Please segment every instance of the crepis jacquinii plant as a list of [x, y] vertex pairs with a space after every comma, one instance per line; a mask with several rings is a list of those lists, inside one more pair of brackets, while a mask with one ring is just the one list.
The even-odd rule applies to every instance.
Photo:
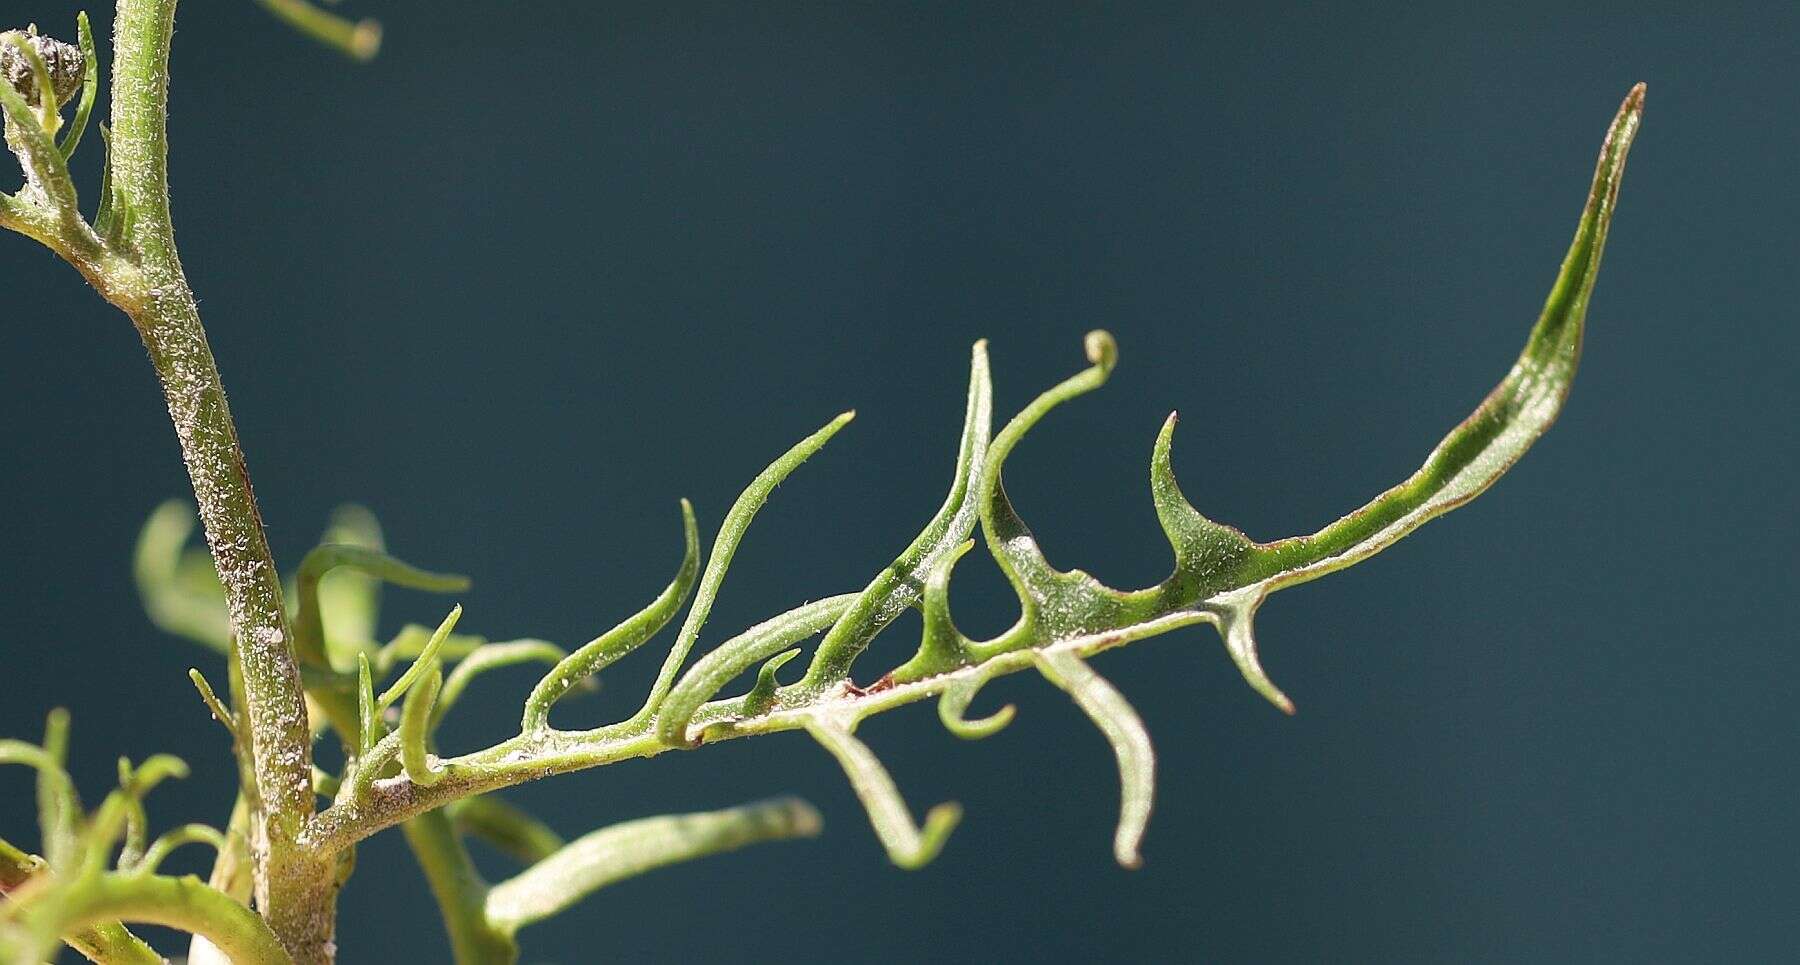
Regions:
[[[974, 345], [967, 403], [949, 496], [917, 537], [863, 587], [813, 600], [739, 633], [689, 662], [736, 549], [773, 489], [851, 421], [841, 414], [769, 464], [731, 507], [705, 555], [692, 507], [681, 503], [682, 555], [667, 589], [616, 626], [571, 652], [535, 639], [499, 642], [455, 634], [460, 607], [432, 629], [411, 626], [385, 645], [375, 640], [378, 583], [454, 592], [466, 581], [413, 568], [384, 554], [379, 530], [365, 512], [343, 511], [285, 587], [274, 566], [215, 366], [174, 246], [166, 178], [167, 65], [175, 0], [119, 0], [106, 164], [93, 218], [84, 215], [66, 162], [82, 142], [99, 87], [95, 43], [83, 16], [74, 46], [21, 29], [0, 35], [5, 141], [24, 169], [23, 189], [0, 197], [0, 224], [50, 246], [134, 321], [164, 390], [211, 552], [187, 549], [191, 511], [167, 505], [144, 528], [135, 567], [145, 604], [158, 626], [211, 647], [226, 659], [224, 695], [196, 670], [192, 682], [225, 730], [242, 776], [228, 826], [181, 825], [151, 840], [143, 800], [159, 781], [186, 773], [176, 757], [119, 762], [119, 787], [86, 811], [65, 769], [67, 715], [52, 711], [42, 742], [0, 741], [0, 761], [36, 768], [42, 855], [0, 841], [0, 961], [39, 962], [63, 942], [97, 962], [161, 961], [126, 925], [145, 921], [194, 933], [190, 962], [330, 962], [336, 901], [359, 840], [401, 826], [439, 903], [459, 962], [513, 962], [516, 932], [618, 879], [675, 862], [764, 841], [817, 834], [819, 815], [795, 798], [625, 823], [567, 842], [493, 793], [537, 778], [775, 731], [804, 730], [840, 763], [894, 863], [915, 869], [936, 857], [961, 814], [956, 804], [933, 806], [919, 825], [880, 762], [854, 734], [865, 718], [907, 703], [936, 698], [943, 725], [961, 738], [985, 738], [1012, 722], [1013, 706], [977, 719], [965, 715], [986, 680], [1031, 669], [1071, 695], [1113, 745], [1123, 791], [1113, 853], [1134, 867], [1151, 806], [1155, 754], [1139, 715], [1086, 661], [1098, 652], [1195, 624], [1212, 624], [1249, 684], [1285, 712], [1293, 706], [1260, 668], [1252, 621], [1268, 594], [1356, 563], [1480, 493], [1508, 469], [1557, 417], [1575, 374], [1588, 307], [1629, 147], [1638, 128], [1644, 88], [1631, 90], [1608, 131], [1573, 242], [1522, 354], [1502, 381], [1408, 479], [1315, 534], [1263, 543], [1203, 516], [1184, 498], [1171, 472], [1172, 414], [1153, 442], [1149, 492], [1176, 559], [1171, 576], [1146, 590], [1120, 591], [1049, 563], [1005, 494], [1002, 469], [1029, 431], [1059, 406], [1106, 383], [1118, 357], [1108, 333], [1086, 336], [1087, 367], [1037, 397], [994, 434], [986, 345]], [[433, 733], [471, 683], [487, 670], [533, 662], [548, 668], [524, 700], [518, 734], [472, 754], [439, 755]], [[552, 726], [551, 708], [681, 616], [674, 643], [639, 710], [623, 721], [580, 731]], [[1016, 624], [991, 640], [973, 640], [956, 629], [946, 587], [976, 528], [1021, 605]], [[923, 612], [923, 636], [911, 658], [878, 674], [852, 675], [871, 641], [909, 607]], [[265, 5], [355, 54], [370, 53], [368, 32], [300, 2], [265, 0]], [[465, 838], [486, 839], [526, 865], [514, 878], [490, 885], [472, 867]], [[210, 881], [158, 873], [166, 854], [191, 843], [218, 850]], [[313, 766], [312, 742], [328, 731], [349, 762], [335, 775]], [[804, 673], [784, 685], [779, 672], [820, 634]], [[741, 696], [719, 699], [722, 688], [752, 669], [755, 683]]]

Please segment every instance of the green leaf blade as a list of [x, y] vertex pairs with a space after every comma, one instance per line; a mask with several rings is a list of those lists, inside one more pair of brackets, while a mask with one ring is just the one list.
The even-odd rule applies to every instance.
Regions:
[[815, 808], [795, 798], [781, 798], [719, 811], [649, 818], [597, 830], [572, 842], [514, 878], [493, 886], [487, 900], [487, 919], [507, 933], [560, 912], [595, 891], [627, 878], [675, 863], [735, 850], [761, 842], [816, 836], [823, 824]]
[[1262, 582], [1274, 589], [1313, 579], [1371, 556], [1429, 520], [1464, 504], [1496, 482], [1555, 421], [1571, 389], [1584, 339], [1586, 315], [1613, 216], [1628, 153], [1641, 124], [1645, 87], [1640, 83], [1628, 94], [1607, 134], [1577, 231], [1543, 309], [1516, 364], [1477, 409], [1442, 440], [1415, 474], [1361, 508], [1312, 535], [1287, 539], [1262, 546], [1256, 556]]
[[985, 340], [972, 346], [968, 396], [951, 489], [942, 506], [906, 550], [870, 582], [850, 608], [831, 629], [817, 650], [801, 686], [816, 692], [848, 678], [854, 661], [883, 629], [921, 597], [923, 576], [962, 553], [961, 546], [979, 519], [980, 499], [992, 435], [992, 382]]
[[1155, 756], [1148, 732], [1139, 716], [1118, 690], [1073, 654], [1064, 650], [1033, 653], [1041, 673], [1051, 682], [1067, 692], [1103, 733], [1116, 755], [1121, 784], [1121, 812], [1115, 836], [1114, 855], [1121, 866], [1134, 869], [1142, 865], [1140, 846], [1150, 816], [1154, 795]]

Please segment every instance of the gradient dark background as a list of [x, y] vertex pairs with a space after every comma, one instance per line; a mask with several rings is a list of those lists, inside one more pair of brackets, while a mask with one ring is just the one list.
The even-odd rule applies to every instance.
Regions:
[[[279, 558], [291, 567], [341, 500], [368, 503], [405, 559], [473, 573], [465, 628], [579, 644], [654, 594], [676, 560], [676, 496], [691, 496], [709, 528], [764, 462], [842, 408], [861, 418], [780, 490], [753, 528], [713, 618], [711, 640], [804, 599], [857, 587], [912, 537], [948, 482], [972, 339], [991, 338], [1001, 413], [1080, 366], [1080, 333], [1107, 326], [1123, 349], [1113, 385], [1055, 414], [1010, 463], [1009, 487], [1055, 561], [1124, 585], [1160, 579], [1169, 561], [1146, 494], [1146, 459], [1161, 418], [1179, 407], [1178, 474], [1200, 509], [1264, 539], [1312, 529], [1403, 477], [1508, 368], [1567, 247], [1604, 128], [1631, 83], [1648, 81], [1650, 101], [1592, 312], [1585, 364], [1562, 422], [1491, 494], [1361, 567], [1276, 597], [1259, 622], [1268, 668], [1301, 709], [1285, 719], [1243, 686], [1210, 629], [1187, 630], [1096, 661], [1142, 711], [1160, 750], [1159, 797], [1141, 872], [1111, 864], [1116, 778], [1104, 743], [1061, 694], [1039, 680], [1007, 679], [982, 701], [1019, 700], [1020, 721], [982, 744], [951, 739], [924, 704], [865, 725], [915, 809], [960, 799], [968, 815], [938, 862], [919, 874], [892, 869], [831, 758], [800, 735], [782, 735], [571, 776], [511, 794], [572, 835], [617, 820], [796, 791], [825, 811], [826, 835], [666, 870], [616, 887], [524, 936], [527, 961], [1464, 960], [1771, 960], [1791, 954], [1797, 935], [1795, 563], [1797, 379], [1794, 5], [1517, 4], [1476, 10], [1273, 3], [1251, 13], [1184, 5], [364, 3], [347, 9], [386, 20], [388, 46], [373, 65], [349, 66], [240, 3], [187, 4], [174, 51], [173, 174], [179, 239], [221, 363]], [[35, 737], [52, 703], [72, 708], [81, 787], [97, 800], [119, 755], [180, 751], [196, 773], [154, 797], [155, 821], [223, 820], [231, 777], [224, 741], [182, 676], [215, 658], [153, 630], [135, 603], [127, 557], [143, 516], [186, 485], [155, 386], [131, 327], [46, 251], [0, 236], [4, 533], [0, 734]], [[428, 894], [397, 833], [369, 842], [342, 907], [344, 961], [445, 950]], [[531, 673], [484, 683], [446, 736], [453, 750], [507, 734]], [[601, 722], [634, 708], [667, 642], [660, 638], [561, 720]], [[996, 632], [1014, 613], [1003, 583], [983, 561], [959, 569], [955, 601], [965, 630]], [[4, 833], [31, 842], [29, 778], [13, 772], [0, 792]], [[447, 601], [393, 591], [386, 628], [438, 619]], [[5, 15], [70, 34], [74, 4], [36, 0]], [[883, 638], [870, 671], [911, 649], [916, 621]], [[97, 190], [97, 139], [78, 164], [87, 198]]]

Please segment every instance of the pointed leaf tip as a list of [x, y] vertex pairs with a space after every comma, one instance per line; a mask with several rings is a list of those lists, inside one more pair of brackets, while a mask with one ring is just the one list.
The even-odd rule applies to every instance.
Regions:
[[[854, 661], [880, 632], [920, 597], [920, 582], [929, 578], [938, 562], [961, 551], [952, 549], [972, 532], [980, 510], [977, 495], [982, 489], [992, 435], [992, 383], [984, 340], [972, 346], [967, 400], [950, 490], [938, 511], [894, 562], [866, 585], [856, 602], [832, 628], [817, 650], [802, 683], [809, 689], [820, 690], [850, 678]], [[895, 670], [893, 679], [906, 680], [910, 671], [928, 671], [918, 658]]]
[[1254, 543], [1236, 528], [1215, 522], [1198, 512], [1184, 495], [1175, 477], [1172, 464], [1172, 439], [1179, 419], [1172, 411], [1162, 426], [1154, 443], [1150, 471], [1151, 495], [1157, 516], [1176, 558], [1176, 573], [1171, 582], [1184, 598], [1200, 598], [1216, 589], [1245, 556], [1253, 551]]
[[1291, 716], [1296, 712], [1292, 700], [1274, 684], [1260, 663], [1253, 625], [1255, 613], [1263, 598], [1257, 597], [1253, 601], [1228, 608], [1220, 615], [1218, 626], [1232, 660], [1251, 687], [1280, 710]]
[[536, 684], [526, 700], [521, 721], [522, 730], [528, 734], [548, 727], [548, 715], [552, 706], [580, 683], [626, 656], [646, 642], [672, 620], [693, 589], [699, 570], [699, 552], [697, 524], [690, 504], [684, 498], [681, 502], [683, 534], [683, 554], [676, 573], [657, 597], [622, 622], [560, 660]]
[[632, 719], [641, 724], [656, 716], [670, 693], [706, 621], [731, 562], [752, 521], [777, 486], [824, 446], [856, 413], [852, 410], [841, 414], [793, 446], [762, 470], [740, 494], [726, 514], [695, 589], [693, 602], [644, 704]]
[[427, 673], [438, 669], [441, 663], [439, 655], [441, 649], [460, 619], [464, 609], [457, 603], [450, 611], [431, 636], [419, 655], [398, 680], [377, 698], [375, 710], [378, 715], [408, 693], [409, 689]]
[[216, 695], [209, 682], [197, 668], [190, 668], [188, 675], [210, 713], [230, 734], [234, 742], [242, 740], [242, 736], [238, 730], [236, 716], [227, 709]]
[[[1496, 482], [1553, 425], [1567, 399], [1578, 368], [1588, 311], [1631, 146], [1639, 129], [1645, 89], [1640, 84], [1630, 90], [1607, 131], [1574, 234], [1540, 314], [1512, 368], [1469, 416], [1452, 429], [1411, 476], [1346, 516], [1312, 534], [1258, 545], [1245, 571], [1250, 580], [1232, 593], [1243, 599], [1262, 594], [1311, 580], [1354, 564], [1390, 546], [1426, 522], [1468, 503]], [[1255, 666], [1254, 642], [1245, 635], [1230, 646], [1250, 681], [1285, 710], [1286, 702]]]

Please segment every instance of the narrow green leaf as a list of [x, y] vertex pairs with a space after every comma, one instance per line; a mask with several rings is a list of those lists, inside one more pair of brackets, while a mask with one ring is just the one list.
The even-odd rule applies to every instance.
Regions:
[[1361, 508], [1312, 535], [1283, 540], [1262, 547], [1259, 560], [1264, 582], [1273, 589], [1294, 585], [1348, 566], [1381, 550], [1425, 522], [1469, 501], [1497, 480], [1555, 421], [1569, 392], [1580, 356], [1587, 309], [1597, 276], [1628, 153], [1640, 125], [1645, 86], [1633, 88], [1609, 130], [1576, 234], [1543, 310], [1514, 366], [1478, 408], [1443, 439], [1415, 474]]
[[672, 690], [658, 713], [656, 728], [658, 739], [669, 745], [693, 746], [686, 733], [696, 710], [728, 683], [750, 667], [834, 625], [858, 598], [860, 594], [843, 594], [808, 603], [767, 620], [730, 639], [695, 663]]
[[115, 204], [115, 186], [112, 175], [113, 159], [110, 127], [102, 122], [97, 126], [103, 142], [104, 154], [98, 203], [93, 223], [94, 229], [99, 238], [110, 244], [117, 242], [122, 235], [115, 224], [116, 212], [124, 209], [124, 204]]
[[203, 824], [190, 823], [165, 832], [152, 842], [134, 871], [140, 874], [154, 874], [169, 854], [180, 847], [191, 844], [205, 844], [217, 851], [223, 851], [225, 844], [224, 835], [216, 829]]
[[84, 59], [82, 89], [72, 124], [58, 149], [65, 161], [71, 158], [79, 146], [87, 128], [99, 88], [98, 69], [98, 57], [89, 19], [84, 10], [77, 15], [78, 45]]
[[165, 780], [184, 780], [190, 772], [186, 762], [174, 754], [152, 754], [130, 772], [130, 780], [120, 786], [130, 794], [141, 798], [153, 790]]
[[[259, 915], [224, 892], [201, 883], [197, 878], [142, 874], [98, 873], [59, 884], [57, 901], [35, 900], [17, 916], [30, 934], [44, 943], [28, 961], [43, 961], [58, 936], [79, 929], [87, 922], [116, 920], [138, 921], [166, 926], [204, 936], [237, 965], [279, 965], [291, 959]], [[113, 947], [104, 951], [119, 957], [101, 960], [140, 963], [147, 959], [136, 950]]]
[[117, 861], [117, 867], [121, 870], [131, 870], [143, 856], [147, 838], [148, 817], [140, 795], [131, 793], [133, 778], [131, 764], [127, 758], [121, 757], [117, 761], [119, 787], [123, 794], [121, 799], [124, 818], [123, 843]]
[[125, 757], [118, 760], [119, 787], [108, 795], [84, 825], [79, 846], [80, 860], [70, 874], [73, 879], [102, 874], [114, 844], [122, 844], [117, 862], [119, 870], [130, 870], [138, 863], [144, 852], [148, 820], [142, 800], [153, 788], [167, 778], [184, 778], [189, 773], [185, 763], [171, 755], [154, 755], [136, 770]]
[[1256, 546], [1239, 586], [1212, 601], [1221, 615], [1220, 627], [1232, 655], [1253, 685], [1279, 706], [1292, 709], [1260, 669], [1252, 625], [1255, 609], [1269, 592], [1315, 579], [1372, 556], [1428, 521], [1470, 501], [1501, 477], [1555, 421], [1568, 395], [1578, 365], [1588, 304], [1595, 284], [1629, 149], [1640, 126], [1645, 87], [1640, 83], [1626, 97], [1604, 141], [1589, 194], [1573, 240], [1543, 310], [1514, 366], [1477, 408], [1439, 443], [1416, 473], [1356, 511], [1313, 534]]
[[68, 749], [70, 720], [68, 710], [55, 707], [46, 717], [44, 741], [40, 762], [32, 765], [37, 767], [36, 796], [39, 825], [45, 856], [54, 867], [68, 868], [78, 853], [77, 827], [82, 811], [73, 783], [65, 769]]
[[197, 668], [190, 668], [188, 675], [214, 719], [224, 727], [236, 743], [243, 739], [238, 727], [235, 716], [224, 706], [203, 674]]
[[358, 653], [358, 713], [359, 731], [358, 744], [359, 758], [366, 756], [383, 734], [380, 722], [380, 712], [373, 689], [373, 679], [367, 654]]
[[427, 787], [437, 783], [444, 777], [444, 772], [431, 768], [429, 749], [432, 708], [443, 681], [442, 673], [434, 657], [430, 670], [407, 695], [401, 714], [399, 729], [401, 763], [407, 776], [414, 784]]
[[1110, 334], [1096, 329], [1085, 336], [1084, 349], [1091, 366], [1044, 392], [1023, 409], [997, 434], [991, 447], [982, 493], [982, 525], [989, 550], [1016, 592], [1023, 608], [1021, 625], [1029, 625], [1045, 608], [1040, 603], [1047, 585], [1060, 575], [1049, 567], [1030, 532], [1013, 509], [1005, 493], [1002, 474], [1005, 461], [1027, 433], [1051, 411], [1067, 401], [1104, 386], [1117, 362], [1117, 347]]
[[488, 921], [486, 911], [487, 884], [480, 874], [448, 815], [442, 811], [432, 811], [417, 816], [402, 823], [403, 834], [432, 892], [451, 945], [452, 956], [457, 963], [492, 963], [508, 965], [517, 961], [518, 949], [510, 934], [497, 929]]
[[1033, 651], [1033, 658], [1045, 678], [1067, 692], [1103, 733], [1116, 755], [1121, 784], [1121, 812], [1115, 836], [1114, 855], [1121, 866], [1134, 869], [1141, 865], [1140, 845], [1153, 804], [1155, 757], [1149, 735], [1137, 713], [1114, 687], [1069, 651]]
[[460, 604], [454, 606], [433, 634], [421, 653], [402, 675], [376, 699], [375, 708], [377, 716], [391, 706], [428, 672], [438, 672], [440, 660], [439, 650], [459, 620], [463, 611]]
[[[554, 667], [569, 656], [563, 648], [542, 640], [518, 640], [488, 644], [479, 648], [457, 663], [447, 677], [434, 712], [434, 725], [444, 717], [460, 698], [463, 692], [475, 678], [490, 671], [525, 663], [545, 663]], [[584, 683], [591, 682], [592, 678], [587, 678]]]
[[[375, 679], [381, 679], [402, 660], [416, 660], [432, 642], [436, 628], [415, 624], [407, 624], [386, 644], [381, 647], [370, 659]], [[452, 633], [437, 644], [437, 654], [441, 660], [463, 659], [488, 644], [488, 640], [481, 635]]]
[[[66, 933], [61, 936], [64, 942], [90, 960], [115, 965], [164, 965], [165, 960], [115, 920]], [[14, 892], [48, 867], [44, 859], [24, 852], [4, 840], [0, 840], [0, 894]], [[4, 941], [0, 941], [0, 960], [8, 960], [10, 950]], [[33, 961], [37, 959], [26, 957], [23, 961]]]
[[817, 836], [823, 822], [813, 807], [795, 798], [781, 798], [718, 811], [647, 818], [598, 830], [573, 841], [510, 880], [494, 885], [487, 898], [487, 919], [508, 933], [561, 912], [587, 895], [616, 882], [675, 863], [735, 850], [760, 842]]
[[1255, 550], [1256, 544], [1236, 528], [1215, 522], [1200, 514], [1185, 498], [1174, 475], [1172, 465], [1172, 438], [1178, 419], [1177, 414], [1171, 412], [1159, 433], [1153, 449], [1150, 475], [1152, 499], [1159, 521], [1172, 547], [1176, 559], [1174, 575], [1163, 585], [1164, 592], [1174, 599], [1196, 599], [1217, 591]]
[[[992, 641], [967, 643], [973, 663], [1018, 651], [1044, 651], [1056, 645], [1082, 655], [1203, 621], [1218, 626], [1231, 656], [1253, 688], [1288, 713], [1293, 707], [1260, 666], [1253, 630], [1255, 612], [1270, 592], [1315, 578], [1371, 556], [1425, 522], [1463, 504], [1487, 488], [1550, 426], [1565, 400], [1576, 369], [1586, 313], [1629, 147], [1642, 118], [1643, 88], [1629, 94], [1608, 133], [1576, 236], [1543, 311], [1514, 367], [1473, 414], [1451, 432], [1410, 479], [1314, 535], [1261, 544], [1196, 512], [1181, 493], [1170, 464], [1174, 417], [1163, 425], [1151, 462], [1152, 498], [1176, 557], [1175, 573], [1155, 587], [1127, 592], [1112, 589], [1080, 570], [1061, 571], [1052, 567], [1006, 496], [1003, 483], [1004, 462], [1025, 434], [1056, 406], [1102, 384], [1116, 359], [1109, 340], [1096, 333], [1088, 343], [1091, 367], [1038, 397], [994, 437], [983, 492], [983, 536], [1020, 600], [1019, 622]], [[885, 685], [900, 686], [948, 671], [928, 660], [899, 667]]]
[[306, 0], [256, 0], [260, 5], [295, 30], [321, 44], [359, 61], [370, 61], [378, 54], [382, 39], [382, 28], [378, 21], [367, 19], [353, 21], [322, 9]]
[[[322, 625], [324, 646], [330, 667], [345, 672], [354, 666], [354, 655], [359, 652], [380, 652], [377, 640], [383, 584], [380, 580], [349, 567], [338, 567], [318, 580], [317, 609]], [[359, 505], [345, 504], [334, 508], [318, 543], [357, 546], [385, 553], [387, 549], [380, 522], [371, 511]], [[297, 577], [289, 593], [290, 599], [298, 599], [299, 585]]]
[[750, 524], [775, 487], [822, 447], [855, 416], [855, 412], [844, 412], [792, 447], [762, 471], [739, 496], [723, 520], [691, 606], [672, 649], [666, 658], [646, 702], [632, 720], [642, 724], [657, 714], [673, 686], [709, 614], [730, 563]]
[[[1246, 677], [1272, 701], [1287, 703], [1258, 664], [1252, 628], [1256, 608], [1268, 593], [1363, 558], [1483, 489], [1549, 424], [1572, 379], [1584, 316], [1630, 138], [1636, 131], [1643, 90], [1629, 96], [1607, 140], [1588, 207], [1561, 276], [1518, 364], [1478, 411], [1450, 434], [1415, 477], [1312, 537], [1261, 544], [1198, 514], [1181, 493], [1172, 469], [1173, 420], [1165, 423], [1150, 463], [1152, 496], [1175, 555], [1174, 573], [1160, 584], [1134, 591], [1113, 590], [1080, 570], [1059, 571], [1050, 565], [1007, 497], [1000, 477], [1005, 460], [1029, 430], [1058, 405], [1102, 384], [1116, 363], [1116, 351], [1102, 332], [1088, 339], [1089, 368], [1038, 397], [994, 438], [980, 487], [984, 539], [1021, 599], [1019, 621], [991, 641], [960, 640], [944, 593], [925, 582], [927, 621], [948, 672], [920, 666], [882, 678], [866, 690], [843, 686], [812, 694], [793, 686], [778, 694], [773, 711], [752, 722], [733, 718], [745, 701], [715, 701], [688, 712], [726, 737], [805, 728], [841, 762], [891, 856], [904, 867], [922, 864], [940, 849], [958, 814], [954, 804], [936, 807], [919, 829], [887, 772], [852, 732], [859, 719], [941, 694], [940, 711], [955, 731], [983, 727], [961, 717], [981, 680], [1037, 665], [1089, 711], [1115, 746], [1122, 778], [1122, 816], [1114, 848], [1122, 861], [1134, 863], [1150, 806], [1153, 760], [1141, 723], [1108, 684], [1091, 675], [1079, 660], [1110, 648], [1203, 622], [1215, 624]], [[589, 732], [523, 736], [459, 760], [454, 779], [430, 794], [388, 795], [378, 813], [364, 812], [365, 796], [347, 791], [318, 822], [331, 845], [344, 845], [456, 796], [522, 780], [659, 753], [668, 746], [649, 732], [679, 673], [748, 516], [725, 524], [694, 608], [645, 708], [630, 721]], [[399, 753], [400, 741], [390, 736], [376, 750], [384, 765]], [[766, 490], [739, 499], [749, 513], [766, 497]], [[928, 571], [946, 589], [948, 567]]]
[[906, 870], [915, 870], [929, 864], [941, 850], [949, 835], [961, 818], [961, 807], [953, 802], [940, 804], [929, 810], [923, 827], [914, 826], [910, 812], [891, 777], [870, 749], [841, 724], [816, 718], [808, 718], [805, 729], [837, 759], [866, 810], [872, 825], [893, 863]]
[[674, 578], [652, 602], [611, 630], [573, 652], [554, 666], [534, 687], [525, 703], [521, 726], [524, 733], [535, 733], [547, 728], [550, 707], [578, 684], [641, 646], [672, 619], [693, 588], [698, 565], [698, 532], [691, 505], [685, 498], [681, 503], [684, 538], [683, 558]]
[[461, 592], [469, 588], [469, 578], [459, 575], [434, 573], [421, 570], [369, 547], [347, 544], [328, 544], [317, 547], [306, 556], [299, 568], [296, 585], [298, 608], [293, 624], [296, 650], [302, 658], [316, 666], [328, 667], [332, 665], [326, 650], [325, 624], [320, 603], [320, 583], [325, 576], [341, 566], [371, 578], [395, 585], [433, 592]]
[[820, 644], [803, 683], [807, 689], [822, 690], [848, 678], [854, 661], [883, 629], [920, 598], [925, 576], [944, 560], [961, 554], [957, 547], [967, 539], [979, 516], [979, 501], [971, 496], [981, 490], [991, 436], [992, 388], [985, 340], [973, 346], [968, 397], [951, 489], [940, 509], [899, 557], [871, 581], [854, 604], [840, 618]]

